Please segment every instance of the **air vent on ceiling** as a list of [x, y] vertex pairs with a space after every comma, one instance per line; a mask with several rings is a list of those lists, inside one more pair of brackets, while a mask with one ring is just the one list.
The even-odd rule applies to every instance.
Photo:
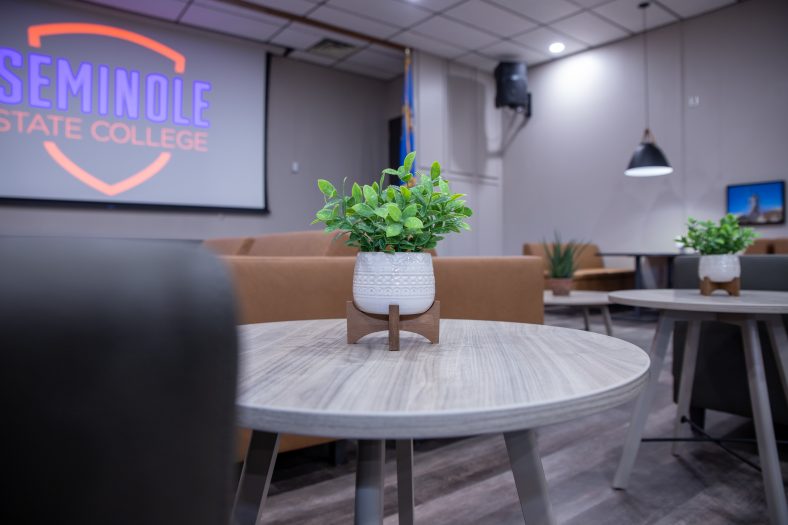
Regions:
[[344, 58], [356, 50], [356, 46], [327, 38], [320, 41], [308, 49], [309, 52], [315, 54], [336, 59]]

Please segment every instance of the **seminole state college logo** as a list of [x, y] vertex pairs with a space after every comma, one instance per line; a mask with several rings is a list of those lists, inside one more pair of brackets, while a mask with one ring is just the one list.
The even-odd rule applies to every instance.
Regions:
[[[208, 152], [208, 117], [210, 82], [194, 81], [186, 85], [182, 76], [186, 69], [186, 58], [176, 50], [141, 34], [113, 26], [87, 23], [52, 23], [28, 26], [27, 31], [28, 55], [15, 49], [0, 46], [0, 133], [16, 133], [41, 138], [44, 151], [63, 170], [96, 192], [109, 196], [118, 195], [142, 184], [162, 171], [172, 159], [172, 155], [183, 151]], [[47, 47], [55, 45], [58, 38], [73, 38], [74, 34], [96, 39], [95, 46], [100, 46], [102, 38], [116, 39], [130, 43], [162, 56], [172, 63], [172, 74], [155, 73], [143, 74], [139, 71], [82, 61], [76, 61], [46, 53]], [[147, 165], [127, 168], [125, 161], [112, 169], [129, 171], [122, 180], [108, 184], [101, 173], [89, 172], [68, 156], [68, 142], [92, 141], [98, 144], [108, 143], [151, 149], [155, 156]], [[66, 114], [77, 107], [82, 116]], [[23, 72], [23, 63], [27, 63], [27, 73]], [[5, 109], [14, 106], [30, 109]]]

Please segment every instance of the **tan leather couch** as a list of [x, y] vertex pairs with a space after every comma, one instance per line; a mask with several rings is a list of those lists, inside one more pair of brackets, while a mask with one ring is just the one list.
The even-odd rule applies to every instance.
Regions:
[[[251, 242], [205, 241], [206, 246], [218, 252], [223, 248], [231, 252], [223, 257], [229, 266], [235, 283], [239, 308], [239, 319], [242, 324], [307, 319], [344, 318], [346, 301], [352, 300], [352, 277], [356, 257], [324, 255], [339, 252], [347, 247], [332, 248], [325, 244], [325, 237], [331, 243], [332, 236], [319, 231], [269, 235], [253, 238]], [[542, 261], [534, 257], [434, 257], [433, 262], [436, 280], [436, 299], [441, 300], [441, 317], [494, 320], [529, 323], [543, 323]], [[285, 435], [280, 440], [280, 451], [284, 452], [331, 441], [333, 439]], [[241, 437], [241, 455], [248, 444], [249, 434], [246, 430]], [[267, 255], [237, 255], [234, 251], [246, 245], [248, 254], [263, 253]], [[287, 246], [286, 236], [293, 236], [294, 244]], [[285, 255], [275, 255], [277, 245]], [[309, 238], [314, 239], [317, 246], [309, 246]], [[312, 255], [321, 249], [324, 254]]]
[[746, 249], [744, 253], [748, 255], [777, 254], [788, 254], [788, 238], [757, 238], [755, 242]]
[[[634, 270], [617, 268], [605, 268], [602, 257], [598, 256], [599, 250], [597, 245], [589, 243], [586, 247], [576, 258], [577, 269], [574, 274], [572, 288], [578, 290], [593, 290], [610, 291], [634, 288]], [[545, 279], [549, 278], [549, 262], [542, 243], [528, 243], [523, 246], [523, 255], [537, 256], [542, 259]]]

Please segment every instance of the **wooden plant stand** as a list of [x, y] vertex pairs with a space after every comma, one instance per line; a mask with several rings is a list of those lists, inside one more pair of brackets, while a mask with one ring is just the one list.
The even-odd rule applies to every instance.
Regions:
[[440, 301], [434, 301], [431, 307], [424, 313], [409, 315], [399, 315], [399, 305], [389, 305], [389, 315], [377, 314], [368, 314], [358, 309], [352, 301], [348, 301], [346, 305], [347, 319], [347, 340], [350, 345], [359, 341], [363, 337], [374, 332], [389, 331], [389, 351], [399, 351], [399, 330], [416, 333], [423, 336], [433, 344], [439, 343]]
[[708, 277], [704, 277], [700, 284], [700, 289], [701, 295], [708, 296], [718, 289], [726, 291], [729, 295], [736, 296], [740, 296], [740, 279], [738, 277], [731, 281], [727, 282], [712, 282]]

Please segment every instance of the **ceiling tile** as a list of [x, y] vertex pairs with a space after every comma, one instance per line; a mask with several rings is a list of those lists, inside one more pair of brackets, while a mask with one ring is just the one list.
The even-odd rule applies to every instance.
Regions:
[[412, 28], [421, 34], [430, 36], [452, 44], [462, 48], [470, 50], [477, 49], [495, 42], [498, 38], [492, 35], [472, 28], [464, 24], [450, 20], [441, 16], [436, 16]]
[[412, 31], [409, 31], [398, 35], [390, 40], [397, 43], [422, 51], [436, 55], [451, 58], [464, 54], [466, 51], [459, 47], [421, 35]]
[[348, 62], [360, 65], [368, 66], [388, 72], [393, 73], [403, 73], [404, 65], [403, 59], [395, 58], [389, 55], [377, 52], [368, 48], [360, 51], [346, 58], [343, 62]]
[[404, 49], [396, 49], [392, 47], [388, 47], [381, 45], [375, 44], [371, 44], [369, 47], [370, 50], [387, 55], [401, 61], [404, 60]]
[[418, 6], [434, 12], [439, 12], [458, 4], [466, 0], [395, 0], [400, 3]]
[[292, 58], [313, 63], [324, 65], [330, 65], [337, 61], [336, 59], [301, 51], [294, 51], [289, 54], [287, 58]]
[[360, 15], [368, 17], [372, 19], [401, 27], [407, 27], [417, 23], [432, 15], [430, 11], [417, 7], [417, 4], [402, 3], [395, 0], [377, 0], [373, 1], [365, 0], [328, 0], [327, 5], [335, 7]]
[[583, 12], [553, 23], [551, 27], [576, 39], [591, 45], [597, 45], [625, 37], [629, 35], [629, 33], [620, 28], [589, 12]]
[[[628, 29], [633, 32], [641, 32], [643, 28], [643, 14], [641, 9], [637, 7], [638, 2], [631, 0], [614, 0], [611, 2], [592, 9], [598, 14]], [[657, 3], [653, 3], [647, 9], [647, 26], [649, 29], [674, 22], [676, 18], [662, 8]]]
[[304, 31], [300, 28], [291, 24], [273, 37], [271, 43], [288, 48], [306, 50], [324, 38], [318, 31]]
[[[291, 29], [299, 32], [314, 35], [318, 41], [327, 38], [341, 42], [358, 46], [366, 46], [369, 41], [352, 37], [345, 34], [332, 31], [297, 22], [293, 22], [286, 27], [283, 31], [284, 32]], [[274, 39], [278, 38], [279, 34]]]
[[185, 0], [139, 0], [135, 1], [129, 0], [92, 0], [96, 3], [115, 8], [168, 20], [175, 21], [186, 4]]
[[534, 30], [515, 37], [514, 40], [531, 48], [547, 54], [549, 45], [554, 42], [561, 42], [566, 46], [563, 52], [556, 54], [549, 54], [549, 56], [558, 57], [579, 51], [588, 47], [587, 45], [569, 38], [546, 27], [541, 27]]
[[211, 9], [220, 12], [234, 15], [245, 18], [250, 18], [274, 25], [282, 26], [289, 22], [288, 20], [256, 11], [251, 8], [246, 8], [230, 4], [217, 0], [195, 0], [191, 6], [199, 6]]
[[243, 17], [221, 11], [217, 11], [203, 6], [192, 4], [188, 9], [181, 20], [185, 24], [214, 30], [261, 41], [268, 41], [272, 35], [280, 29], [281, 25], [275, 25], [249, 17]]
[[488, 31], [501, 36], [508, 36], [521, 33], [536, 26], [534, 22], [505, 10], [479, 0], [470, 0], [443, 13], [444, 15]]
[[347, 71], [362, 75], [384, 80], [388, 80], [393, 78], [400, 74], [382, 70], [366, 65], [344, 61], [332, 66], [336, 69]]
[[518, 13], [522, 14], [532, 19], [542, 23], [548, 23], [576, 12], [581, 11], [580, 7], [565, 0], [489, 0]]
[[387, 38], [395, 34], [401, 30], [397, 27], [390, 24], [385, 24], [344, 11], [323, 5], [309, 15], [309, 18], [319, 20], [338, 27], [351, 30], [366, 35], [381, 38]]
[[480, 50], [479, 53], [496, 61], [509, 60], [515, 60], [524, 61], [530, 65], [551, 59], [547, 53], [541, 53], [512, 41], [499, 41], [499, 42]]
[[470, 53], [454, 59], [454, 60], [463, 64], [471, 66], [482, 71], [492, 72], [497, 65], [499, 61], [474, 53]]
[[[591, 8], [611, 1], [613, 0], [569, 0], [574, 3], [579, 5], [585, 8]], [[680, 0], [683, 1], [685, 0]]]
[[317, 6], [314, 2], [305, 0], [245, 0], [248, 2], [299, 15], [304, 15]]
[[683, 0], [661, 0], [665, 6], [684, 18], [694, 16], [704, 12], [711, 11], [735, 3], [737, 0], [694, 0], [690, 2]]

